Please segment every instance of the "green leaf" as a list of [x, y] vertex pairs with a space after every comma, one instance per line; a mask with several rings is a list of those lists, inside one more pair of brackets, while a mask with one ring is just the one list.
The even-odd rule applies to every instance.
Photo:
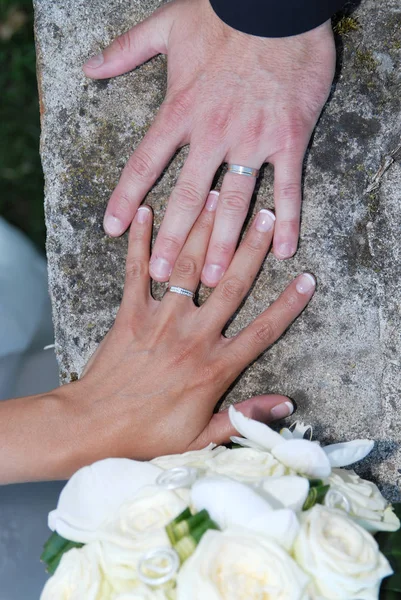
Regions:
[[80, 548], [84, 545], [81, 543], [73, 542], [64, 538], [55, 532], [54, 532], [46, 542], [44, 545], [44, 549], [41, 556], [41, 560], [46, 566], [46, 571], [51, 574], [53, 574], [60, 562], [63, 555], [73, 548]]
[[304, 511], [308, 510], [318, 503], [323, 503], [325, 497], [330, 488], [330, 485], [324, 485], [318, 484], [322, 482], [316, 482], [310, 489], [302, 510]]

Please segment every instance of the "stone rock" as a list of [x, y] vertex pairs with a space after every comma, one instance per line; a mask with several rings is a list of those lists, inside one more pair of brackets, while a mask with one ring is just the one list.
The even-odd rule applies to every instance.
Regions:
[[[299, 319], [273, 347], [254, 363], [227, 394], [224, 404], [269, 391], [288, 394], [299, 404], [296, 418], [314, 424], [317, 437], [327, 442], [369, 437], [378, 441], [371, 457], [358, 467], [359, 472], [377, 479], [390, 500], [401, 499], [398, 489], [401, 464], [401, 416], [400, 409], [401, 369], [400, 309], [401, 305], [401, 166], [397, 152], [374, 192], [365, 192], [375, 173], [400, 143], [400, 82], [401, 14], [398, 0], [389, 0], [378, 7], [376, 0], [363, 0], [352, 14], [358, 27], [338, 36], [339, 69], [332, 93], [317, 128], [306, 162], [301, 242], [296, 258], [282, 263], [269, 255], [248, 300], [230, 325], [229, 334], [235, 333], [268, 306], [294, 276], [305, 269], [314, 273], [319, 283], [315, 297]], [[86, 79], [80, 65], [121, 33], [151, 13], [159, 3], [155, 0], [35, 0], [39, 82], [42, 118], [42, 158], [46, 181], [47, 249], [57, 348], [62, 383], [76, 378], [113, 321], [122, 293], [127, 238], [110, 240], [103, 232], [101, 216], [123, 165], [148, 128], [162, 100], [166, 85], [166, 59], [160, 56], [132, 72], [118, 78], [96, 82]], [[178, 154], [146, 199], [155, 209], [157, 231], [170, 193], [185, 158], [185, 149]], [[272, 169], [266, 166], [252, 210], [272, 205]]]

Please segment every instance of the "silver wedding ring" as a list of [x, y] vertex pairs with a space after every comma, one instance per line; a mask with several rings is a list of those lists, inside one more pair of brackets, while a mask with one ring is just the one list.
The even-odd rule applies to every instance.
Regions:
[[192, 298], [194, 298], [194, 292], [178, 286], [169, 286], [167, 291], [181, 295]]
[[248, 176], [257, 178], [259, 175], [259, 170], [254, 168], [239, 165], [235, 164], [228, 164], [228, 172], [234, 173], [235, 174]]

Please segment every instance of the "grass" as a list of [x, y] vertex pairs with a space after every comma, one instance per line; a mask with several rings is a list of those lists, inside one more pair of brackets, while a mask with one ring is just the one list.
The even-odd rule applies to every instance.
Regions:
[[33, 8], [30, 0], [0, 0], [0, 88], [1, 92], [0, 113], [0, 214], [27, 234], [40, 249], [44, 250], [45, 234], [43, 199], [43, 177], [39, 154], [39, 139], [40, 131], [33, 28]]

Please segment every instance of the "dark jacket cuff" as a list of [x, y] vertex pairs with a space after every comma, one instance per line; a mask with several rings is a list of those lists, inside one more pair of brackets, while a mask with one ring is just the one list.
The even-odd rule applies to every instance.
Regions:
[[252, 35], [266, 37], [285, 37], [300, 34], [315, 28], [329, 19], [344, 4], [345, 0], [210, 0], [212, 6], [217, 15], [227, 24], [235, 29]]

